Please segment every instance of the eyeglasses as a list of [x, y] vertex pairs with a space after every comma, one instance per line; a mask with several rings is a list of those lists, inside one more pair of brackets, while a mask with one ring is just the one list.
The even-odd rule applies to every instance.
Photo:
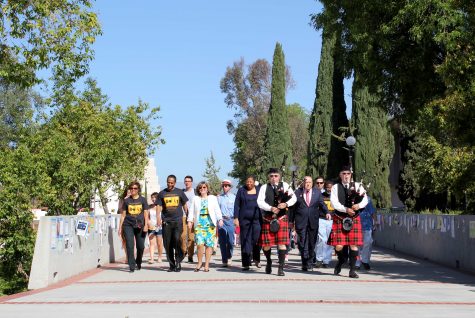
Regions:
[[199, 188], [199, 190], [203, 189], [207, 189], [207, 186], [203, 186]]
[[128, 189], [130, 190], [138, 190], [138, 187], [132, 187], [130, 188]]
[[268, 176], [273, 177], [277, 177], [280, 175], [278, 174], [271, 174]]
[[183, 182], [193, 182], [190, 180], [186, 180]]
[[324, 182], [316, 182], [316, 184], [324, 184]]

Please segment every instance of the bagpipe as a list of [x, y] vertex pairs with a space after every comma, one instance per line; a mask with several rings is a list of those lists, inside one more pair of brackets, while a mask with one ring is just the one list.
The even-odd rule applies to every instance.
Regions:
[[[356, 189], [356, 183], [353, 181], [350, 182], [348, 191], [347, 192], [344, 207], [352, 207], [353, 205], [361, 203], [366, 194], [367, 189], [370, 187], [370, 183], [365, 189], [363, 186], [363, 178]], [[365, 208], [363, 208], [356, 210], [354, 215], [350, 216], [346, 213], [340, 212], [335, 210], [334, 212], [335, 216], [342, 220], [342, 224], [343, 230], [348, 231], [352, 230], [353, 223], [353, 219], [359, 216], [360, 212]]]
[[[267, 212], [263, 218], [270, 223], [270, 232], [277, 233], [280, 227], [279, 220], [287, 215], [288, 208], [283, 209], [279, 209], [279, 213], [275, 214], [271, 211]], [[288, 190], [284, 192], [283, 184], [279, 183], [278, 188], [274, 190], [274, 194], [273, 207], [277, 207], [281, 203], [285, 203], [290, 200], [293, 194], [290, 194]]]

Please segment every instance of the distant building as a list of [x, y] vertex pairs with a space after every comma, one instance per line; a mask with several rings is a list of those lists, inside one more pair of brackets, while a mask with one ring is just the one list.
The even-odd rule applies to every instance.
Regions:
[[[144, 179], [138, 181], [141, 183], [142, 191], [142, 195], [149, 200], [150, 194], [154, 192], [159, 192], [161, 188], [159, 182], [155, 162], [153, 158], [149, 158], [147, 166], [145, 168], [144, 175]], [[115, 191], [110, 188], [106, 192], [106, 196], [108, 199], [107, 207], [109, 212], [112, 214], [116, 214], [118, 212], [119, 198], [119, 194]], [[96, 215], [106, 214], [100, 200], [99, 196], [96, 194], [94, 199], [91, 203], [91, 208], [93, 208]]]

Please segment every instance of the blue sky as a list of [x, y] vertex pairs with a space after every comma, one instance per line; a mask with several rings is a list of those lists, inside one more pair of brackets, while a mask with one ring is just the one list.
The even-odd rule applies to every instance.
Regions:
[[154, 155], [160, 182], [163, 187], [167, 174], [175, 174], [181, 181], [186, 174], [192, 175], [196, 181], [201, 181], [205, 166], [205, 159], [212, 151], [221, 170], [220, 177], [225, 179], [233, 167], [230, 157], [235, 145], [226, 129], [226, 121], [233, 117], [233, 111], [226, 108], [219, 84], [227, 67], [242, 56], [248, 64], [259, 58], [264, 58], [271, 62], [276, 41], [282, 43], [287, 63], [291, 68], [297, 87], [288, 93], [286, 100], [288, 104], [298, 102], [310, 112], [313, 106], [318, 65], [321, 48], [321, 34], [309, 25], [309, 15], [321, 10], [321, 4], [314, 0], [254, 0], [226, 1], [220, 0], [192, 1], [96, 1], [95, 7], [102, 25], [103, 33], [94, 46], [96, 59], [91, 63], [90, 76], [96, 79], [113, 104], [128, 105], [136, 103], [139, 98], [152, 105], [161, 107], [161, 119], [155, 124], [162, 126], [166, 144], [161, 146]]

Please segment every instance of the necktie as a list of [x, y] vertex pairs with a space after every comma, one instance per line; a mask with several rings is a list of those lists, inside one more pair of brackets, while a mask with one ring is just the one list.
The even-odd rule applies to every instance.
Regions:
[[308, 206], [310, 205], [310, 201], [309, 194], [310, 191], [306, 191], [306, 199], [305, 199]]

